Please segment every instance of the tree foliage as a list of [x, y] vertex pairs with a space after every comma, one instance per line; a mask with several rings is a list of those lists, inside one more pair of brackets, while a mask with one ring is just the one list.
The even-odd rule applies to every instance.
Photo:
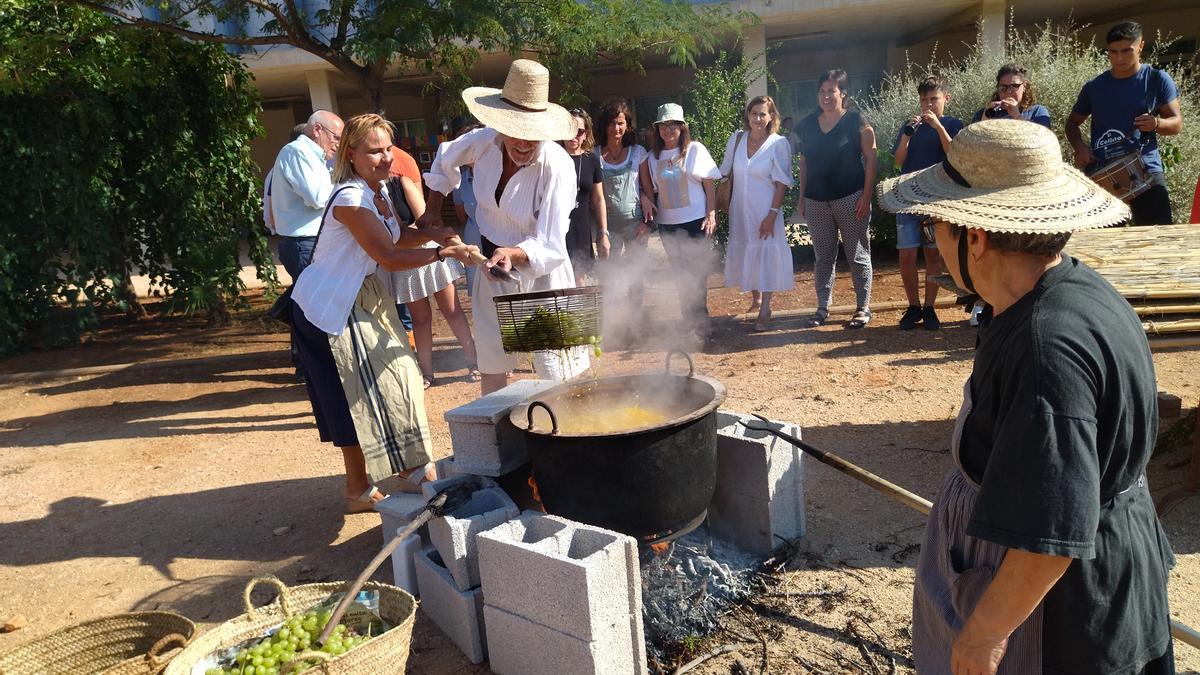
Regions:
[[[1066, 160], [1073, 158], [1073, 151], [1065, 138], [1064, 124], [1084, 83], [1111, 67], [1101, 47], [1082, 37], [1078, 25], [1048, 22], [1026, 29], [1010, 27], [1006, 36], [1006, 55], [986, 50], [981, 38], [962, 58], [944, 58], [935, 52], [927, 63], [909, 63], [900, 71], [887, 75], [878, 91], [873, 92], [862, 112], [876, 128], [880, 157], [880, 179], [896, 175], [892, 147], [899, 129], [918, 109], [917, 85], [928, 74], [941, 74], [949, 81], [952, 94], [945, 113], [969, 123], [975, 112], [991, 100], [995, 89], [995, 73], [1005, 62], [1017, 62], [1027, 67], [1037, 102], [1047, 107], [1052, 116], [1052, 130], [1058, 135]], [[1164, 159], [1176, 220], [1188, 218], [1196, 177], [1200, 172], [1200, 126], [1185, 124], [1183, 132], [1176, 136], [1159, 136], [1158, 140]], [[1181, 106], [1184, 112], [1200, 109], [1200, 94], [1168, 64], [1166, 68], [1180, 86]], [[1142, 58], [1156, 64], [1155, 51], [1165, 49], [1173, 40], [1158, 36]], [[885, 223], [876, 223], [876, 242], [895, 236], [890, 217], [885, 215]], [[1088, 138], [1090, 119], [1083, 127], [1084, 139]]]
[[351, 78], [377, 112], [383, 113], [384, 76], [389, 67], [433, 77], [432, 86], [455, 91], [468, 82], [468, 71], [484, 52], [534, 52], [564, 84], [563, 101], [580, 102], [588, 71], [598, 65], [614, 64], [639, 72], [646, 55], [663, 55], [677, 65], [691, 64], [698, 53], [711, 50], [727, 32], [735, 30], [748, 15], [733, 12], [724, 4], [695, 5], [681, 0], [350, 0], [320, 0], [309, 4], [292, 0], [200, 0], [153, 3], [156, 11], [146, 14], [137, 0], [72, 0], [89, 7], [109, 13], [128, 25], [180, 34], [199, 41], [249, 46], [291, 45], [320, 57]]
[[218, 46], [192, 43], [156, 32], [113, 30], [113, 19], [87, 9], [46, 0], [13, 0], [0, 8], [0, 153], [14, 170], [0, 203], [0, 354], [22, 349], [32, 328], [45, 346], [70, 341], [95, 323], [98, 309], [135, 300], [122, 293], [133, 273], [142, 273], [167, 294], [165, 310], [206, 311], [219, 320], [241, 291], [239, 249], [245, 245], [265, 280], [274, 284], [274, 272], [259, 221], [259, 188], [247, 143], [259, 133], [257, 92], [238, 60]]

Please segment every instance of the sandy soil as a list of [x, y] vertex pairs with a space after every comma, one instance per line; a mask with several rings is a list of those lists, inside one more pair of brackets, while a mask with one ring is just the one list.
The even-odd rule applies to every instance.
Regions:
[[[0, 619], [23, 613], [30, 625], [0, 638], [0, 651], [81, 620], [138, 609], [172, 608], [208, 628], [241, 612], [241, 590], [250, 577], [272, 573], [290, 583], [352, 578], [382, 544], [377, 515], [341, 516], [341, 457], [318, 442], [303, 389], [293, 378], [286, 354], [286, 336], [262, 317], [260, 304], [226, 329], [206, 330], [200, 321], [151, 319], [132, 326], [115, 319], [90, 343], [77, 349], [32, 354], [0, 362], [0, 374], [168, 360], [175, 365], [0, 384]], [[715, 348], [695, 356], [698, 371], [722, 379], [730, 391], [725, 408], [801, 423], [805, 439], [931, 499], [949, 464], [948, 439], [972, 356], [974, 333], [957, 310], [943, 309], [944, 330], [901, 332], [894, 327], [899, 312], [880, 312], [865, 331], [844, 330], [839, 320], [819, 329], [801, 328], [799, 318], [779, 318], [769, 332], [757, 333], [733, 316], [745, 310], [746, 296], [714, 288], [709, 301], [717, 320]], [[730, 630], [696, 646], [699, 651], [747, 638], [739, 654], [754, 669], [766, 657], [769, 672], [873, 672], [852, 635], [861, 635], [886, 673], [882, 644], [894, 655], [901, 673], [910, 670], [908, 621], [912, 576], [923, 519], [905, 507], [814, 461], [806, 465], [808, 535], [798, 543], [775, 589], [726, 619]], [[1170, 582], [1173, 614], [1187, 625], [1200, 626], [1200, 498], [1181, 504], [1163, 520], [1179, 560]], [[451, 452], [442, 411], [475, 398], [478, 386], [465, 380], [464, 359], [456, 346], [442, 346], [434, 356], [441, 383], [427, 393], [437, 455]], [[409, 673], [487, 673], [471, 665], [419, 614]], [[1155, 354], [1161, 389], [1181, 395], [1187, 412], [1200, 396], [1200, 361], [1193, 350]], [[635, 352], [608, 351], [603, 360], [605, 374], [661, 368], [662, 326], [651, 323], [649, 348]], [[1156, 495], [1181, 483], [1187, 451], [1179, 449], [1157, 456], [1148, 474]], [[903, 298], [895, 269], [884, 266], [876, 275], [876, 304]], [[811, 282], [798, 274], [799, 291], [779, 297], [779, 310], [811, 304]], [[1176, 643], [1180, 672], [1200, 670], [1200, 651]], [[726, 653], [693, 672], [727, 673], [737, 656]], [[671, 305], [672, 288], [651, 288], [651, 304]], [[849, 279], [839, 277], [837, 303], [850, 302]], [[377, 578], [391, 580], [386, 567]]]

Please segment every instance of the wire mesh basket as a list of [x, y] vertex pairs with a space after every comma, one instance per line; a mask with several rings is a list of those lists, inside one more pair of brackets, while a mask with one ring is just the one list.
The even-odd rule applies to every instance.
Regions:
[[564, 349], [570, 347], [594, 344], [600, 339], [601, 319], [601, 292], [598, 286], [581, 287], [494, 296], [503, 348], [506, 352], [513, 353]]

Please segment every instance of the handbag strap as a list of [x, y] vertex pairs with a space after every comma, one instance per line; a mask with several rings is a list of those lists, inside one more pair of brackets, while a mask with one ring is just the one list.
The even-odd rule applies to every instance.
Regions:
[[[310, 265], [315, 257], [321, 234], [324, 228], [325, 221], [329, 214], [336, 196], [343, 191], [351, 187], [351, 185], [346, 185], [339, 188], [332, 193], [327, 201], [321, 220], [316, 237], [314, 241], [312, 253], [309, 260]], [[294, 286], [295, 280], [292, 281]]]

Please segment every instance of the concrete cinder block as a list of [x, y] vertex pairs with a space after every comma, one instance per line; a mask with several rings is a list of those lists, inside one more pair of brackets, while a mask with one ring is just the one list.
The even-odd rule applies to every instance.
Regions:
[[497, 608], [484, 604], [484, 617], [487, 628], [490, 670], [498, 675], [560, 675], [567, 673], [574, 675], [624, 675], [647, 672], [644, 656], [639, 662], [634, 662], [634, 653], [627, 649], [617, 649], [614, 645], [580, 639]]
[[421, 601], [420, 608], [451, 640], [474, 665], [487, 659], [487, 645], [483, 612], [483, 600], [481, 588], [476, 588], [465, 591], [459, 590], [439, 554], [432, 550], [421, 550], [414, 557], [416, 574]]
[[[804, 536], [806, 528], [804, 504], [802, 450], [766, 432], [747, 429], [738, 422], [745, 420], [758, 422], [757, 418], [718, 410], [718, 466], [716, 488], [709, 509], [709, 525], [714, 535], [756, 554], [765, 555], [770, 553], [778, 543], [776, 536], [790, 539]], [[780, 431], [801, 438], [800, 427], [790, 424], [780, 424]]]
[[431, 541], [441, 556], [457, 588], [464, 591], [481, 585], [476, 538], [478, 534], [518, 516], [519, 510], [505, 492], [497, 487], [490, 487], [479, 490], [472, 495], [470, 501], [444, 516], [432, 519], [428, 526]]
[[627, 660], [637, 668], [618, 672], [645, 672], [646, 663], [641, 608], [641, 582], [636, 540], [626, 535], [535, 512], [527, 512], [478, 536], [480, 571], [486, 605], [547, 628], [614, 652], [604, 660]]
[[[397, 535], [398, 531], [408, 526], [426, 504], [426, 498], [420, 494], [399, 492], [397, 491], [378, 503], [375, 508], [381, 514], [383, 539], [385, 545]], [[429, 534], [427, 526], [423, 526], [416, 531], [421, 537], [424, 546], [430, 544]]]
[[407, 591], [415, 596], [419, 596], [419, 590], [416, 575], [414, 556], [422, 549], [421, 539], [416, 535], [411, 535], [402, 542], [391, 554], [391, 560], [394, 578], [394, 585]]
[[497, 477], [512, 471], [529, 460], [523, 437], [513, 433], [512, 425], [507, 422], [507, 416], [512, 408], [531, 396], [559, 384], [549, 380], [519, 380], [497, 391], [446, 412], [443, 418], [448, 422], [455, 461], [454, 470], [458, 473]]
[[453, 456], [444, 458], [434, 461], [436, 474], [439, 479], [446, 479], [458, 475], [459, 473], [456, 468]]

